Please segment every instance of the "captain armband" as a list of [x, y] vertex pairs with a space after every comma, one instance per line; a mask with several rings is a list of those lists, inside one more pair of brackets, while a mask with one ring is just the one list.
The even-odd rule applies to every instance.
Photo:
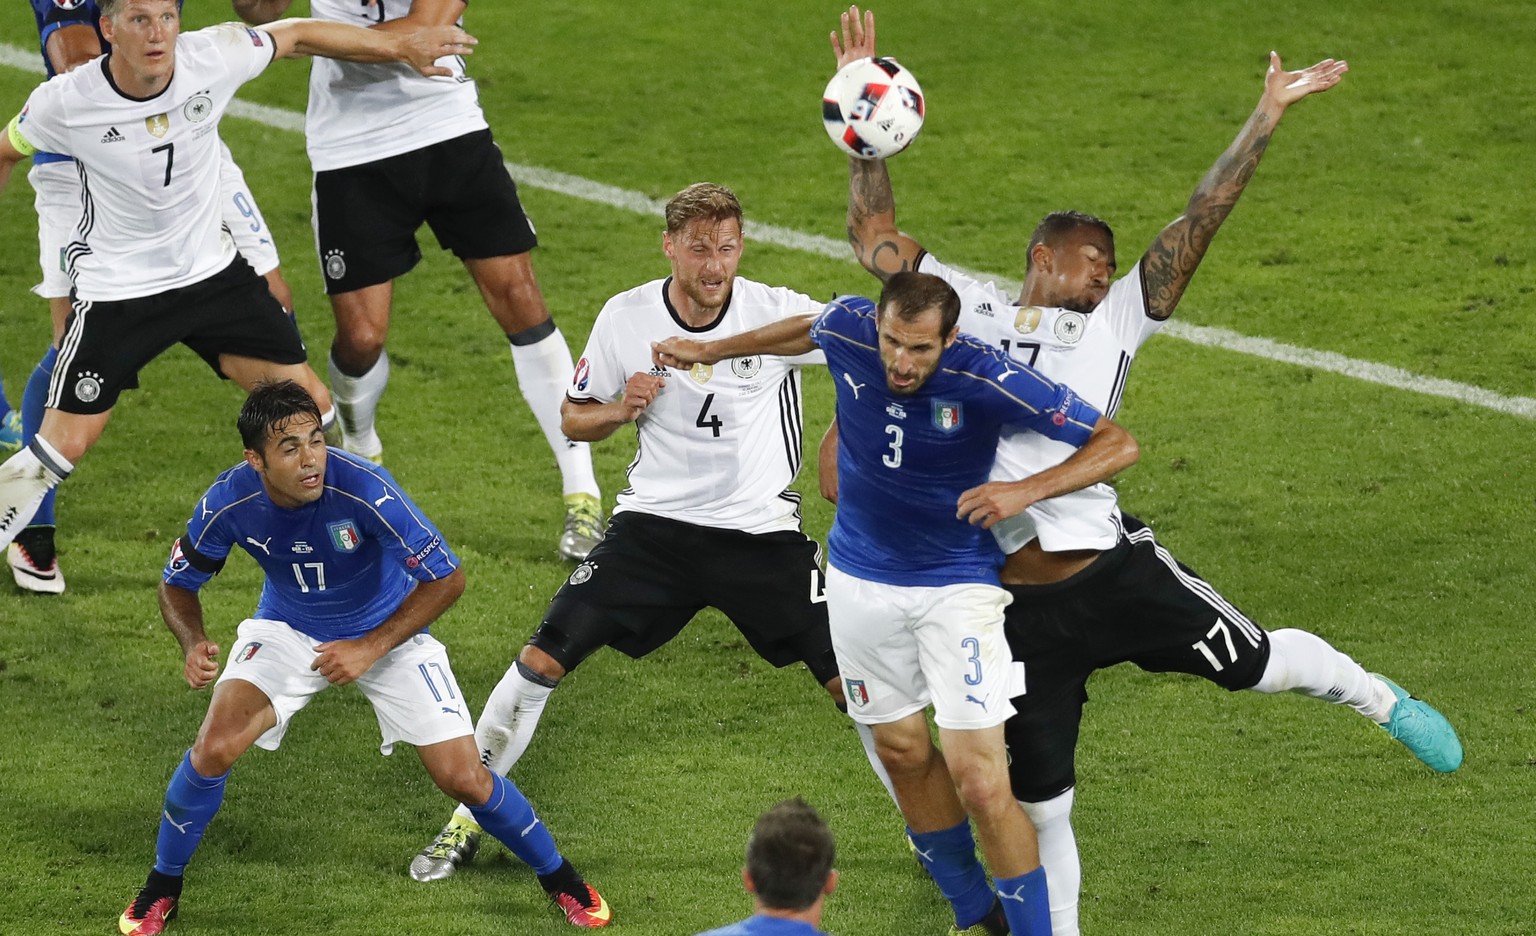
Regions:
[[24, 157], [31, 156], [37, 152], [36, 148], [21, 134], [20, 125], [25, 117], [26, 111], [24, 110], [11, 119], [6, 128], [8, 141], [12, 147]]

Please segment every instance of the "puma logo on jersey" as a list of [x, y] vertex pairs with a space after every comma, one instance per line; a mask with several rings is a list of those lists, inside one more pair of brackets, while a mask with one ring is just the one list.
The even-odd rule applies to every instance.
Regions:
[[205, 519], [213, 513], [208, 508], [206, 498], [205, 498], [200, 501], [201, 512], [202, 511], [200, 519]]
[[985, 712], [988, 709], [985, 701], [969, 694], [965, 696], [965, 701], [975, 703], [982, 707]]
[[1017, 370], [1009, 369], [1005, 369], [998, 377], [998, 382], [1001, 383], [1018, 372]]
[[126, 139], [115, 127], [110, 127], [108, 131], [102, 137], [100, 141], [103, 144], [121, 142]]
[[853, 391], [856, 401], [858, 398], [859, 390], [866, 386], [865, 384], [859, 384], [855, 382], [849, 373], [845, 371], [842, 378]]
[[386, 494], [382, 497], [373, 501], [373, 504], [376, 508], [381, 506], [384, 502], [395, 499], [392, 495], [385, 493]]
[[254, 546], [261, 548], [266, 555], [270, 556], [270, 552], [269, 545], [273, 537], [268, 537], [265, 542], [258, 541], [252, 537], [245, 537], [246, 542]]

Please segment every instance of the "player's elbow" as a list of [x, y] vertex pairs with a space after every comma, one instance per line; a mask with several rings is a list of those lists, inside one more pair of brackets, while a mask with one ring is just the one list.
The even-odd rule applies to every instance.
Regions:
[[290, 0], [233, 0], [233, 11], [244, 21], [252, 25], [265, 25], [281, 17], [290, 4]]
[[1121, 471], [1133, 465], [1139, 460], [1140, 452], [1139, 444], [1132, 434], [1117, 423], [1106, 420], [1107, 425], [1104, 431], [1111, 433], [1109, 438], [1116, 472]]

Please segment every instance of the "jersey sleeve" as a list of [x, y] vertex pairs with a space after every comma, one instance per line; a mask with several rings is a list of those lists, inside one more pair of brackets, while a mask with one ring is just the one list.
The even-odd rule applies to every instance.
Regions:
[[234, 89], [260, 75], [275, 58], [276, 44], [268, 32], [236, 22], [229, 22], [197, 31], [213, 39], [215, 47], [229, 68], [233, 87], [229, 88], [231, 95]]
[[446, 577], [459, 567], [459, 561], [435, 526], [420, 509], [396, 484], [387, 471], [379, 469], [371, 473], [375, 480], [364, 483], [376, 485], [377, 491], [363, 491], [362, 526], [380, 542], [386, 557], [394, 557], [411, 576], [422, 582], [435, 581]]
[[1107, 318], [1121, 346], [1134, 355], [1135, 351], [1164, 325], [1165, 321], [1150, 316], [1143, 282], [1141, 261], [1132, 270], [1111, 285], [1104, 299], [1095, 309], [1093, 315]]
[[966, 370], [987, 388], [990, 406], [996, 407], [999, 422], [1030, 429], [1046, 437], [1078, 447], [1086, 443], [1102, 413], [1065, 384], [1056, 383], [1041, 373], [991, 347], [976, 342], [971, 345]]
[[60, 76], [38, 86], [29, 97], [25, 106], [10, 122], [6, 129], [9, 142], [22, 155], [27, 156], [37, 151], [69, 154], [60, 89], [66, 77]]
[[174, 543], [162, 576], [163, 583], [196, 592], [223, 568], [232, 547], [234, 533], [224, 521], [226, 515], [223, 510], [213, 511], [207, 506], [211, 492], [199, 502], [187, 524], [185, 531]]
[[610, 402], [621, 394], [630, 375], [623, 372], [623, 363], [614, 346], [613, 308], [610, 302], [599, 314], [594, 324], [581, 358], [577, 362], [566, 397], [576, 402]]
[[854, 347], [876, 348], [876, 332], [874, 324], [875, 302], [861, 296], [839, 296], [827, 304], [810, 330], [810, 337], [824, 352], [829, 365]]

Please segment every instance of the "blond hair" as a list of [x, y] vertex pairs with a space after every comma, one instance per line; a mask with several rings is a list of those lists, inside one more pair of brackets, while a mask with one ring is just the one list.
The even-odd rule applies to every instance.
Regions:
[[709, 220], [719, 223], [729, 219], [735, 219], [740, 227], [742, 219], [741, 205], [733, 192], [727, 187], [711, 183], [702, 182], [690, 185], [679, 192], [665, 206], [666, 231], [675, 235], [694, 220]]

